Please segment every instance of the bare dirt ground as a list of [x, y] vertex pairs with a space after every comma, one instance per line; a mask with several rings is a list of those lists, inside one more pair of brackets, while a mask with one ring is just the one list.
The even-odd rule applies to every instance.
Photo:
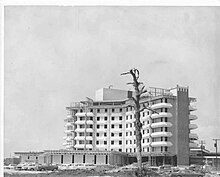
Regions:
[[[100, 171], [82, 170], [63, 171], [49, 172], [28, 171], [23, 171], [9, 170], [5, 170], [4, 173], [4, 177], [135, 177], [135, 173], [133, 172], [121, 172], [109, 173], [105, 173]], [[212, 172], [214, 173], [209, 173], [205, 174], [205, 177], [220, 177], [220, 173]]]
[[34, 172], [28, 171], [21, 171], [9, 170], [4, 172], [4, 177], [135, 177], [135, 175], [131, 172], [125, 172], [127, 173], [119, 172], [115, 173], [107, 174], [103, 172], [92, 171], [88, 170], [82, 170], [66, 171], [48, 172], [40, 172], [32, 171]]
[[[134, 170], [126, 171], [122, 170], [121, 167], [116, 167], [104, 166], [100, 166], [102, 167], [97, 167], [94, 169], [87, 170], [85, 169], [70, 170], [64, 171], [53, 171], [55, 172], [49, 171], [21, 171], [10, 169], [4, 169], [4, 177], [136, 177], [135, 172]], [[210, 172], [205, 174], [204, 177], [220, 177], [220, 171], [212, 171]], [[146, 176], [150, 177], [169, 177], [169, 174], [166, 174], [166, 176], [165, 173], [160, 175], [156, 174], [152, 174]]]

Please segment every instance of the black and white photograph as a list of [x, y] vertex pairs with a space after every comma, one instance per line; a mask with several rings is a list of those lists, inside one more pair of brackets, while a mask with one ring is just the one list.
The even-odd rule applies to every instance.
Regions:
[[213, 5], [126, 5], [59, 4], [61, 5], [5, 4], [2, 8], [2, 43], [1, 80], [2, 88], [1, 92], [3, 113], [1, 122], [3, 135], [2, 174], [6, 177], [101, 177], [216, 177], [220, 175], [220, 7]]

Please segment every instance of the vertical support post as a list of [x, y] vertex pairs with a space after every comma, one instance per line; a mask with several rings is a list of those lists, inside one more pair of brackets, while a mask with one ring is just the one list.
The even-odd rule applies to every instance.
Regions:
[[218, 163], [217, 152], [218, 142], [220, 139], [213, 139], [215, 142], [214, 146], [216, 149], [216, 171], [218, 168]]
[[203, 151], [205, 142], [206, 141], [202, 140], [199, 142], [200, 144], [201, 151], [202, 155], [201, 153], [202, 157], [202, 168], [203, 170], [204, 160], [204, 156]]

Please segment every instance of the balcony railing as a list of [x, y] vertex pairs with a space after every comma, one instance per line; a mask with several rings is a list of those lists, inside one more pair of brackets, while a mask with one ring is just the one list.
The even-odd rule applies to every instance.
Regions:
[[122, 140], [122, 135], [121, 137], [119, 136], [115, 136], [110, 138], [112, 139], [110, 140]]
[[101, 120], [97, 121], [98, 126], [100, 124], [107, 124], [107, 121], [105, 120]]
[[153, 119], [158, 118], [165, 117], [169, 118], [172, 117], [172, 114], [168, 112], [160, 112], [159, 114], [155, 113], [151, 115], [152, 120]]
[[168, 122], [158, 122], [156, 123], [152, 123], [151, 126], [153, 128], [166, 127], [171, 127], [172, 125], [172, 123]]
[[155, 138], [158, 137], [171, 137], [172, 135], [172, 133], [170, 132], [155, 132], [150, 135]]
[[144, 147], [146, 147], [150, 146], [150, 142], [145, 142], [147, 143], [142, 143], [143, 148]]
[[150, 137], [150, 133], [147, 133], [142, 135], [143, 139], [149, 138]]
[[190, 139], [193, 139], [197, 140], [198, 139], [198, 135], [195, 133], [190, 133], [189, 136]]
[[156, 103], [158, 104], [154, 104], [150, 107], [153, 109], [164, 108], [170, 108], [173, 106], [169, 103]]
[[198, 144], [194, 142], [190, 142], [189, 144], [189, 148], [198, 148]]
[[122, 129], [120, 128], [114, 128], [110, 130], [112, 131], [111, 132], [115, 133], [122, 132]]
[[122, 120], [113, 120], [112, 119], [111, 124], [121, 124], [122, 122]]
[[74, 130], [65, 130], [64, 133], [66, 133], [66, 134], [74, 132]]
[[189, 105], [189, 111], [193, 111], [197, 110], [195, 106]]
[[189, 118], [191, 120], [195, 120], [199, 118], [195, 115], [191, 115], [190, 113]]
[[107, 140], [107, 136], [99, 136], [101, 137], [97, 136], [96, 139], [99, 140]]
[[195, 124], [189, 124], [189, 129], [197, 129], [199, 127]]
[[75, 116], [80, 117], [85, 117], [85, 116], [89, 117], [93, 117], [95, 115], [91, 112], [82, 112], [80, 113], [81, 112], [77, 113], [76, 112]]
[[65, 127], [72, 126], [73, 124], [69, 122], [65, 124]]
[[105, 128], [99, 128], [95, 131], [100, 132], [106, 132], [108, 130]]
[[169, 147], [173, 145], [171, 142], [167, 141], [168, 142], [162, 141], [158, 141], [160, 142], [152, 142], [151, 145], [152, 147], [156, 147], [165, 146]]

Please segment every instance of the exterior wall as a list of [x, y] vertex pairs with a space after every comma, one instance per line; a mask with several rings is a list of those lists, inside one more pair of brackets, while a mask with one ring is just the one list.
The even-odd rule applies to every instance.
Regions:
[[39, 155], [26, 154], [24, 155], [19, 156], [21, 157], [21, 163], [28, 163], [29, 161], [29, 163], [33, 162], [35, 162], [33, 163], [38, 162]]
[[83, 163], [83, 155], [79, 154], [75, 154], [74, 157], [74, 163]]
[[189, 154], [190, 156], [189, 147], [189, 105], [188, 88], [184, 88], [178, 87], [177, 94], [177, 128], [176, 126], [177, 132], [177, 165], [189, 165]]
[[13, 158], [8, 158], [4, 159], [4, 164], [8, 165], [11, 164], [19, 164], [21, 162], [21, 158], [11, 157]]
[[115, 89], [103, 88], [96, 91], [96, 101], [111, 100], [126, 100], [124, 99], [128, 98], [128, 91]]
[[85, 163], [94, 164], [94, 155], [86, 154], [85, 157]]
[[97, 155], [96, 158], [96, 164], [106, 164], [106, 155]]
[[56, 164], [60, 164], [61, 162], [61, 155], [53, 155], [53, 162], [51, 163]]
[[172, 133], [172, 137], [171, 135], [170, 140], [172, 142], [173, 146], [169, 147], [169, 152], [173, 154], [173, 155], [177, 154], [178, 145], [177, 140], [177, 100], [175, 99], [169, 99], [169, 103], [171, 103], [173, 107], [171, 109], [170, 107], [170, 112], [172, 115], [172, 119], [171, 117], [169, 121], [173, 124], [173, 126], [169, 128], [171, 133]]
[[63, 164], [68, 164], [72, 163], [72, 155], [68, 154], [67, 155], [63, 155]]

